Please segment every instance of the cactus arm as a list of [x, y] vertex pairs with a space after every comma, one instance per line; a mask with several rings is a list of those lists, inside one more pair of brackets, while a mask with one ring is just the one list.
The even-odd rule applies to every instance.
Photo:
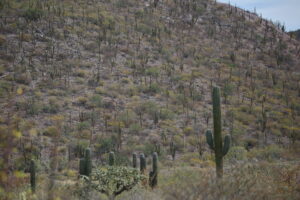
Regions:
[[230, 135], [226, 135], [224, 139], [223, 151], [222, 149], [223, 153], [223, 156], [225, 156], [228, 152], [230, 148], [231, 140], [231, 139]]
[[206, 140], [210, 148], [210, 149], [214, 150], [214, 143], [212, 134], [211, 130], [207, 130], [206, 133]]

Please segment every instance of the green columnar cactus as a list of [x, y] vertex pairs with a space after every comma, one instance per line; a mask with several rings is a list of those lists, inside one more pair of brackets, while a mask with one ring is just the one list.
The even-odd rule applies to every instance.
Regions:
[[149, 184], [151, 188], [153, 188], [158, 185], [157, 184], [158, 168], [158, 154], [155, 152], [154, 151], [152, 158], [152, 170], [149, 174]]
[[36, 187], [36, 171], [35, 164], [33, 160], [31, 160], [30, 165], [30, 179], [31, 189], [34, 194]]
[[170, 151], [172, 158], [173, 162], [175, 160], [176, 152], [176, 147], [173, 141], [170, 143]]
[[214, 87], [213, 90], [212, 96], [213, 104], [213, 119], [214, 129], [213, 136], [211, 131], [210, 130], [206, 131], [206, 139], [209, 146], [213, 151], [214, 149], [215, 155], [216, 168], [217, 176], [218, 178], [222, 178], [223, 172], [223, 158], [227, 153], [229, 151], [231, 139], [229, 135], [225, 135], [224, 146], [222, 141], [221, 114], [221, 107], [220, 94], [220, 90], [218, 87]]
[[146, 161], [145, 157], [143, 153], [141, 153], [140, 156], [140, 170], [143, 175], [146, 169]]
[[133, 168], [137, 168], [137, 154], [135, 153], [133, 153], [132, 158], [133, 164]]
[[114, 152], [110, 152], [109, 157], [109, 166], [113, 166], [115, 163], [115, 156]]
[[92, 168], [91, 154], [91, 150], [90, 148], [86, 148], [85, 153], [85, 175], [88, 176], [91, 174]]
[[81, 158], [79, 164], [79, 174], [82, 175], [89, 176], [91, 173], [92, 169], [91, 152], [90, 148], [87, 148], [85, 149], [84, 158]]
[[81, 175], [85, 175], [85, 159], [83, 158], [81, 158], [79, 164], [79, 174]]

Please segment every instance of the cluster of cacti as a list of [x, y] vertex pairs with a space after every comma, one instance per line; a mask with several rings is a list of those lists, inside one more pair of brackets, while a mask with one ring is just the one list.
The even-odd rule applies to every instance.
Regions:
[[152, 156], [152, 171], [150, 171], [149, 176], [149, 184], [151, 188], [154, 188], [157, 184], [158, 168], [158, 155], [155, 151]]
[[35, 164], [33, 160], [31, 160], [30, 165], [30, 170], [29, 168], [30, 174], [30, 179], [31, 189], [34, 194], [36, 187], [36, 171]]
[[213, 106], [213, 120], [214, 130], [213, 135], [210, 130], [206, 131], [206, 139], [209, 146], [212, 150], [214, 150], [215, 154], [216, 170], [218, 179], [219, 178], [221, 178], [223, 174], [223, 158], [227, 153], [229, 151], [231, 139], [229, 135], [225, 136], [224, 144], [223, 146], [222, 138], [222, 134], [221, 115], [221, 111], [220, 94], [220, 90], [218, 87], [214, 87], [213, 90], [212, 94]]
[[114, 152], [110, 152], [109, 155], [109, 166], [114, 166], [115, 164], [115, 156]]
[[79, 168], [79, 174], [81, 175], [90, 176], [92, 169], [91, 152], [90, 148], [86, 148], [85, 151], [84, 158], [82, 158], [80, 159]]

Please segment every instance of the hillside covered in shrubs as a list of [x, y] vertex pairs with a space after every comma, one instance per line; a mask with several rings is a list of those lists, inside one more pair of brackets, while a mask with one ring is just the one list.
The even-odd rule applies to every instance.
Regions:
[[211, 0], [27, 0], [0, 0], [0, 199], [32, 200], [97, 199], [154, 200], [195, 199], [300, 199], [300, 43], [293, 34], [286, 33], [284, 25], [263, 19], [258, 14]]

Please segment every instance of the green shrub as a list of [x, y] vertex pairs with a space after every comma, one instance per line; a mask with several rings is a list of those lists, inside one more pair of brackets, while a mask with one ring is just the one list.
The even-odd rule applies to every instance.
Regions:
[[59, 131], [57, 127], [53, 126], [49, 126], [51, 127], [48, 127], [45, 129], [43, 134], [46, 136], [54, 137], [59, 135]]
[[94, 107], [101, 107], [102, 105], [102, 97], [101, 96], [96, 94], [97, 95], [93, 95], [89, 100], [91, 106]]
[[231, 162], [239, 161], [243, 161], [247, 160], [247, 150], [243, 147], [238, 146], [234, 146], [232, 147], [231, 147], [226, 157], [225, 156], [225, 160], [227, 160]]
[[111, 151], [115, 151], [115, 150], [117, 146], [117, 141], [115, 137], [109, 137], [105, 138], [100, 138], [96, 141], [95, 148], [95, 152], [98, 154], [102, 154], [107, 153]]
[[81, 122], [77, 124], [77, 127], [78, 131], [88, 130], [90, 127], [91, 126], [89, 122], [85, 121], [83, 122]]
[[138, 170], [133, 168], [121, 167], [111, 166], [113, 167], [99, 168], [95, 169], [92, 174], [90, 178], [83, 177], [84, 182], [84, 186], [82, 187], [88, 187], [94, 189], [99, 192], [103, 193], [109, 197], [109, 199], [113, 199], [120, 194], [125, 191], [129, 191], [130, 190], [141, 181], [145, 179], [145, 177], [144, 176], [140, 174]]
[[40, 19], [43, 15], [43, 11], [39, 9], [35, 8], [30, 8], [28, 9], [23, 13], [23, 17], [28, 21], [36, 21]]
[[163, 108], [161, 109], [159, 115], [160, 113], [160, 119], [163, 120], [173, 120], [175, 115], [176, 114], [172, 111], [166, 108]]
[[134, 123], [130, 125], [129, 128], [129, 133], [131, 134], [138, 135], [142, 129], [142, 128], [139, 123]]
[[60, 110], [60, 104], [58, 102], [57, 98], [53, 97], [51, 97], [49, 98], [49, 102], [48, 104], [44, 104], [42, 110], [43, 112], [48, 113], [54, 114], [59, 112]]
[[88, 100], [86, 97], [78, 97], [77, 100], [77, 104], [81, 106], [85, 106]]
[[89, 141], [87, 140], [79, 140], [75, 145], [73, 150], [75, 155], [75, 156], [80, 158], [84, 156], [84, 152], [85, 150], [89, 145]]
[[254, 159], [262, 160], [266, 160], [271, 161], [282, 158], [284, 154], [285, 150], [282, 148], [276, 145], [269, 145], [271, 146], [266, 146], [268, 147], [254, 149], [249, 152], [248, 157], [251, 159], [256, 158]]

